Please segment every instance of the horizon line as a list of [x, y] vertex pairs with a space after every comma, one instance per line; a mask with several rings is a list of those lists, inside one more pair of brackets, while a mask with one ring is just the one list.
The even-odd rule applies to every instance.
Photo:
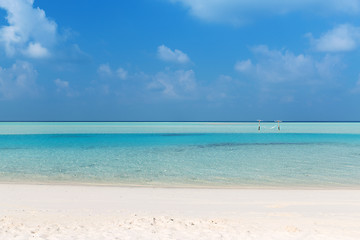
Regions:
[[[112, 120], [108, 121], [106, 120], [102, 121], [82, 120], [62, 120], [64, 121], [58, 120], [42, 120], [36, 121], [32, 120], [28, 121], [20, 120], [0, 120], [0, 123], [7, 123], [5, 122], [14, 123], [29, 123], [42, 122], [46, 123], [59, 122], [69, 122], [67, 123], [75, 122], [73, 123], [87, 122], [92, 123], [90, 122], [99, 123], [103, 122], [106, 123], [119, 123], [124, 122], [122, 123], [128, 122], [130, 123], [135, 122], [133, 123], [140, 122], [154, 122], [152, 123], [161, 122], [174, 122], [172, 123], [181, 122], [185, 122], [183, 123], [190, 122], [220, 122], [239, 123], [243, 123], [252, 122], [256, 123], [260, 120], [256, 120], [234, 121], [212, 121], [208, 120], [194, 121], [168, 121], [164, 120], [156, 121], [148, 121], [144, 120], [138, 121], [120, 121]], [[360, 120], [340, 121], [332, 121], [310, 120], [301, 121], [293, 120], [281, 120], [281, 122], [294, 123], [296, 122], [301, 123], [301, 122], [306, 123], [311, 123], [309, 122], [317, 123], [315, 122], [322, 123], [359, 123], [360, 121]], [[260, 121], [264, 123], [269, 122], [276, 122], [279, 120], [262, 120]]]

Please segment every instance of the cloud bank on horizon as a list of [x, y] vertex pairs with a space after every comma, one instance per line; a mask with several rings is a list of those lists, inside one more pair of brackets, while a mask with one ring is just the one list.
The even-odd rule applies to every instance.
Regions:
[[[35, 120], [49, 119], [60, 120], [245, 120], [256, 118], [282, 118], [292, 120], [349, 120], [360, 119], [360, 113], [354, 113], [352, 103], [360, 100], [359, 71], [356, 64], [360, 42], [360, 25], [356, 20], [360, 13], [360, 0], [329, 1], [319, 0], [292, 1], [280, 0], [271, 1], [257, 0], [170, 0], [163, 2], [140, 0], [141, 4], [105, 1], [101, 6], [89, 4], [85, 6], [69, 0], [55, 0], [51, 2], [40, 0], [0, 0], [0, 107], [10, 110], [4, 119]], [[33, 112], [30, 119], [26, 119], [25, 111], [15, 111], [26, 105]], [[343, 119], [335, 111], [325, 112], [329, 105], [343, 114]], [[74, 10], [65, 12], [63, 6], [71, 6]], [[98, 15], [97, 21], [89, 16]], [[352, 104], [343, 107], [348, 101]]]

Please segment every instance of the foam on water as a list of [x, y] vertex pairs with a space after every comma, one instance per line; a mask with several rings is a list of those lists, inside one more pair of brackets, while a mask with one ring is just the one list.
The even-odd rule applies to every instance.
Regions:
[[230, 124], [208, 123], [0, 123], [0, 182], [76, 183], [163, 186], [213, 186], [248, 187], [360, 187], [360, 123], [283, 123], [281, 132], [271, 128], [275, 123], [264, 123], [262, 131], [257, 132], [257, 123], [234, 123]]

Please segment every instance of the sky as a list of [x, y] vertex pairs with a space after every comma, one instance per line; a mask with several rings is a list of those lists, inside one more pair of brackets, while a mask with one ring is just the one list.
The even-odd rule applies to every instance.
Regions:
[[360, 121], [360, 0], [198, 0], [132, 0], [124, 1], [102, 0], [0, 0], [0, 121], [254, 121], [258, 119], [292, 121]]

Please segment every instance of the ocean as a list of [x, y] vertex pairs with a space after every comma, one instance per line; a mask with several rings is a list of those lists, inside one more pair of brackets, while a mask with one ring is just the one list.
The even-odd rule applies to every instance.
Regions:
[[280, 132], [275, 122], [263, 122], [258, 132], [258, 122], [91, 122], [1, 122], [0, 127], [0, 182], [7, 183], [66, 184], [172, 187], [215, 187], [256, 188], [360, 188], [360, 123], [306, 122], [288, 122], [280, 123]]

